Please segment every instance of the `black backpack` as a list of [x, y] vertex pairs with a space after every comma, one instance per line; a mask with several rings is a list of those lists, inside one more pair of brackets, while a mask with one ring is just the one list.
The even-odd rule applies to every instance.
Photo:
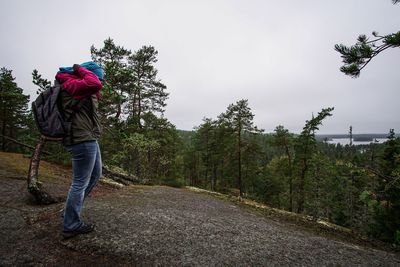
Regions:
[[32, 109], [36, 123], [41, 134], [46, 137], [57, 138], [63, 138], [69, 134], [71, 130], [71, 120], [74, 114], [81, 108], [84, 101], [78, 101], [74, 108], [74, 112], [68, 116], [66, 116], [63, 110], [62, 104], [61, 93], [62, 89], [60, 84], [56, 83], [55, 85], [44, 91], [40, 94], [32, 104]]

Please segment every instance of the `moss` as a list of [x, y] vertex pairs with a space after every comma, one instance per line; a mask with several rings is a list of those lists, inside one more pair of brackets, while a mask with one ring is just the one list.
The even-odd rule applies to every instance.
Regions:
[[[30, 159], [23, 154], [12, 153], [0, 152], [0, 160], [1, 168], [6, 171], [15, 175], [12, 176], [18, 175], [22, 177], [26, 177], [29, 169]], [[68, 167], [64, 167], [41, 160], [39, 170], [39, 181], [44, 182], [48, 182], [57, 183], [60, 181], [59, 177], [69, 177], [72, 170]]]

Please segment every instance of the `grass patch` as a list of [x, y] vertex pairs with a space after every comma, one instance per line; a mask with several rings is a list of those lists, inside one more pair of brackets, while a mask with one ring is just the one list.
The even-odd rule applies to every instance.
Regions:
[[[7, 173], [12, 174], [12, 178], [17, 175], [23, 177], [27, 177], [29, 169], [30, 158], [23, 154], [0, 152], [0, 168]], [[57, 183], [60, 179], [60, 177], [71, 177], [71, 171], [70, 167], [60, 166], [61, 165], [54, 164], [41, 160], [39, 168], [39, 174], [38, 174], [40, 182], [48, 182]]]

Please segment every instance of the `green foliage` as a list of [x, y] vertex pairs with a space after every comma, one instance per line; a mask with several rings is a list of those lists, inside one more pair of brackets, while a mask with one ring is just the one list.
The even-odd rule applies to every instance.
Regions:
[[44, 91], [48, 89], [52, 86], [51, 83], [51, 82], [44, 78], [43, 79], [41, 74], [39, 74], [38, 70], [34, 69], [32, 73], [32, 81], [37, 87], [38, 85], [38, 91], [37, 89], [36, 94], [39, 94]]
[[132, 52], [120, 46], [116, 45], [112, 39], [110, 37], [104, 41], [104, 46], [97, 50], [93, 45], [91, 48], [91, 54], [93, 61], [97, 62], [104, 70], [105, 73], [102, 92], [103, 94], [103, 99], [99, 105], [99, 109], [103, 126], [112, 128], [118, 125], [118, 123], [121, 119], [123, 111], [123, 105], [127, 102], [129, 89], [132, 85], [131, 73], [128, 69], [128, 58], [131, 53]]
[[23, 90], [18, 87], [12, 74], [12, 71], [5, 68], [0, 68], [0, 122], [1, 146], [1, 151], [14, 151], [18, 148], [12, 143], [7, 141], [6, 137], [11, 137], [17, 140], [26, 127], [28, 118], [27, 106], [29, 101], [29, 96], [23, 94]]
[[[123, 150], [119, 160], [124, 164], [122, 165], [130, 174], [135, 173], [140, 173], [140, 176], [144, 178], [149, 178], [148, 170], [149, 172], [150, 158], [146, 155], [154, 153], [159, 148], [159, 144], [155, 141], [147, 138], [142, 134], [137, 133], [133, 133], [128, 137], [123, 140], [122, 145]], [[141, 170], [135, 170], [132, 168], [140, 166]], [[132, 164], [134, 162], [137, 164]]]
[[231, 133], [232, 131], [225, 126], [221, 121], [204, 118], [202, 124], [196, 128], [196, 132], [193, 136], [185, 156], [185, 173], [188, 173], [191, 186], [192, 185], [202, 186], [214, 190], [218, 187], [225, 187], [232, 185], [231, 179], [225, 176], [226, 165], [230, 165], [232, 156], [230, 152], [234, 142]]
[[373, 40], [369, 40], [365, 35], [360, 35], [357, 40], [356, 44], [352, 46], [347, 46], [340, 44], [335, 45], [335, 50], [340, 53], [344, 64], [340, 69], [342, 72], [355, 78], [359, 76], [361, 71], [373, 58], [386, 49], [400, 46], [400, 32], [395, 33], [384, 36], [380, 36], [374, 32], [373, 34], [375, 38]]
[[[399, 244], [400, 214], [400, 141], [395, 138], [394, 130], [392, 128], [382, 154], [376, 151], [376, 145], [371, 145], [365, 154], [370, 154], [369, 160], [362, 156], [357, 157], [358, 164], [362, 162], [366, 165], [368, 170], [373, 173], [372, 178], [378, 181], [373, 183], [372, 190], [365, 190], [360, 195], [360, 200], [365, 203], [373, 215], [374, 221], [370, 223], [369, 233], [383, 240]], [[340, 70], [347, 75], [354, 77], [358, 77], [361, 71], [373, 58], [386, 49], [400, 46], [400, 32], [389, 34], [385, 36], [380, 36], [377, 32], [373, 32], [374, 39], [370, 40], [364, 35], [360, 35], [355, 45], [348, 47], [344, 45], [335, 45], [335, 50], [340, 53], [344, 64]], [[396, 0], [392, 0], [393, 4], [399, 3], [400, 1]], [[377, 163], [376, 157], [380, 158]]]
[[248, 105], [248, 99], [243, 99], [236, 102], [236, 104], [230, 104], [227, 109], [226, 113], [221, 114], [219, 118], [230, 128], [239, 134], [242, 130], [250, 133], [255, 133], [260, 132], [257, 127], [253, 125], [253, 121], [254, 115], [251, 111], [250, 107]]
[[293, 145], [293, 135], [289, 133], [290, 132], [281, 125], [280, 125], [276, 127], [274, 131], [275, 131], [274, 137], [273, 144], [274, 145], [283, 149], [286, 151]]
[[395, 134], [393, 129], [391, 129], [388, 137], [388, 141], [384, 144], [384, 149], [380, 159], [379, 170], [374, 172], [377, 174], [378, 183], [375, 192], [375, 200], [379, 204], [375, 206], [375, 215], [374, 213], [375, 222], [373, 225], [373, 234], [381, 239], [392, 242], [396, 242], [397, 232], [400, 228], [400, 139], [395, 138]]
[[368, 207], [372, 209], [377, 208], [379, 204], [377, 200], [376, 201], [375, 196], [372, 192], [368, 191], [362, 191], [359, 197], [361, 201], [365, 203]]
[[196, 127], [196, 131], [189, 142], [188, 146], [184, 153], [184, 172], [189, 179], [189, 184], [199, 186], [213, 190], [229, 190], [233, 187], [237, 187], [241, 196], [246, 192], [252, 194], [257, 191], [258, 183], [262, 171], [260, 167], [260, 160], [262, 154], [260, 142], [256, 136], [262, 132], [257, 127], [253, 125], [253, 119], [254, 115], [248, 105], [248, 100], [242, 100], [228, 106], [227, 111], [218, 116], [216, 120], [205, 118], [200, 126]]
[[[342, 44], [335, 44], [335, 50], [340, 53], [344, 64], [340, 69], [340, 71], [356, 79], [360, 74], [361, 70], [376, 56], [383, 51], [389, 48], [400, 47], [400, 32], [389, 34], [384, 36], [380, 36], [377, 32], [373, 32], [374, 39], [370, 40], [366, 35], [360, 35], [357, 40], [356, 44], [351, 46], [347, 46]], [[397, 0], [392, 0], [394, 5], [400, 2]]]
[[394, 244], [398, 246], [400, 245], [400, 230], [396, 230], [394, 241]]
[[288, 172], [289, 167], [288, 163], [288, 159], [284, 156], [276, 156], [264, 167], [263, 174], [261, 182], [259, 186], [262, 191], [258, 192], [260, 195], [262, 200], [270, 205], [280, 208], [290, 209], [290, 202], [287, 188], [288, 182], [287, 183], [289, 173]]
[[157, 183], [164, 181], [175, 184], [182, 176], [182, 170], [178, 165], [178, 149], [180, 140], [175, 128], [163, 115], [166, 106], [165, 102], [168, 96], [165, 85], [157, 77], [158, 72], [154, 65], [157, 61], [158, 52], [151, 46], [145, 46], [134, 52], [116, 44], [110, 38], [104, 41], [104, 46], [98, 49], [93, 46], [91, 48], [92, 59], [103, 67], [105, 71], [105, 80], [103, 84], [103, 97], [99, 107], [104, 132], [100, 140], [104, 159], [108, 164], [121, 166], [130, 173]]
[[285, 177], [287, 181], [289, 190], [288, 195], [288, 210], [291, 211], [293, 210], [293, 161], [294, 149], [293, 145], [294, 141], [294, 136], [286, 129], [281, 125], [280, 125], [275, 128], [275, 134], [273, 135], [274, 139], [272, 144], [277, 147], [281, 149], [286, 156], [287, 166], [285, 169], [286, 171]]
[[295, 157], [294, 162], [298, 170], [297, 175], [297, 182], [298, 186], [297, 193], [297, 212], [301, 214], [304, 210], [304, 206], [306, 199], [305, 188], [307, 175], [310, 166], [309, 162], [313, 156], [315, 152], [316, 145], [315, 132], [319, 130], [319, 126], [322, 125], [322, 121], [327, 117], [332, 116], [331, 112], [335, 109], [333, 108], [324, 108], [317, 116], [312, 118], [311, 120], [307, 120], [305, 125], [300, 135], [296, 138], [295, 149]]
[[248, 105], [248, 100], [243, 99], [236, 102], [236, 104], [232, 104], [228, 106], [227, 111], [219, 116], [219, 120], [226, 128], [230, 130], [232, 136], [236, 141], [236, 148], [235, 146], [238, 172], [237, 173], [237, 184], [241, 195], [243, 195], [245, 190], [243, 181], [242, 172], [242, 152], [246, 147], [252, 143], [246, 141], [243, 137], [246, 134], [256, 134], [261, 132], [264, 130], [259, 130], [253, 123], [254, 114], [252, 113], [250, 108]]
[[141, 127], [141, 117], [143, 113], [150, 112], [154, 113], [158, 112], [162, 114], [165, 110], [166, 103], [165, 102], [169, 94], [165, 91], [167, 87], [157, 78], [158, 72], [154, 66], [157, 61], [158, 52], [151, 46], [143, 46], [143, 47], [128, 57], [128, 65], [131, 72], [133, 85], [129, 89], [129, 101], [128, 108], [131, 112], [130, 115], [135, 122]]
[[105, 40], [103, 48], [97, 49], [93, 46], [91, 47], [92, 59], [102, 66], [105, 71], [104, 94], [104, 100], [100, 106], [100, 111], [102, 115], [102, 122], [110, 127], [114, 127], [126, 117], [129, 122], [129, 126], [133, 131], [142, 128], [142, 121], [146, 113], [159, 113], [162, 115], [165, 110], [167, 96], [166, 87], [157, 77], [158, 72], [154, 65], [157, 61], [158, 52], [151, 46], [144, 46], [137, 51], [133, 52], [115, 44], [111, 38]]
[[380, 163], [380, 170], [381, 168], [383, 174], [389, 176], [399, 176], [400, 168], [400, 144], [399, 139], [396, 138], [395, 135], [394, 129], [390, 129], [390, 132], [388, 136], [388, 139], [385, 144], [385, 148], [382, 155]]

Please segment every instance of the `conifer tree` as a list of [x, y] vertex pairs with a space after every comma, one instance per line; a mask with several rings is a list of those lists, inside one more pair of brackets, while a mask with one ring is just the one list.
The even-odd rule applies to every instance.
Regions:
[[157, 61], [158, 52], [151, 46], [143, 46], [142, 48], [130, 55], [128, 59], [129, 69], [131, 73], [132, 82], [128, 88], [128, 112], [130, 121], [141, 130], [142, 126], [143, 115], [147, 112], [164, 114], [166, 104], [165, 102], [168, 96], [168, 92], [165, 92], [166, 87], [157, 76], [158, 72], [154, 65]]
[[168, 95], [165, 91], [166, 87], [157, 76], [158, 72], [154, 65], [157, 61], [157, 52], [153, 46], [144, 46], [137, 51], [133, 52], [115, 44], [109, 37], [102, 48], [98, 49], [93, 46], [91, 48], [92, 59], [103, 67], [105, 74], [102, 91], [103, 97], [99, 107], [104, 132], [101, 139], [104, 158], [116, 165], [121, 165], [130, 172], [134, 172], [137, 176], [142, 178], [163, 179], [177, 174], [176, 161], [176, 149], [174, 148], [179, 142], [175, 128], [163, 115], [166, 105], [165, 101]]
[[293, 211], [293, 177], [292, 170], [293, 150], [292, 146], [293, 144], [293, 136], [289, 133], [290, 132], [286, 129], [281, 125], [280, 125], [276, 127], [274, 137], [274, 145], [283, 149], [285, 154], [287, 158], [288, 165], [287, 174], [289, 178], [289, 211]]
[[[203, 180], [205, 184], [209, 182], [209, 178], [211, 173], [212, 163], [213, 165], [212, 158], [215, 151], [213, 151], [214, 146], [214, 131], [216, 130], [214, 122], [209, 118], [203, 118], [203, 122], [200, 126], [196, 128], [195, 145], [197, 151], [200, 152], [202, 165], [205, 167], [203, 173], [204, 178]], [[213, 183], [211, 180], [211, 188], [213, 191]]]
[[[398, 32], [385, 35], [381, 35], [374, 31], [372, 32], [373, 38], [371, 39], [364, 34], [359, 36], [355, 45], [348, 46], [341, 44], [335, 44], [335, 50], [340, 53], [344, 64], [340, 69], [344, 73], [356, 79], [360, 74], [361, 70], [375, 57], [382, 52], [389, 48], [400, 47], [400, 31]], [[400, 2], [399, 0], [392, 0], [393, 4], [396, 4]]]
[[34, 69], [32, 73], [32, 81], [37, 87], [38, 85], [38, 91], [37, 89], [36, 94], [39, 94], [44, 91], [50, 88], [51, 86], [51, 82], [48, 80], [44, 78], [43, 79], [41, 73], [40, 75], [37, 69]]
[[242, 180], [242, 159], [243, 143], [244, 133], [258, 133], [263, 131], [260, 130], [255, 126], [253, 121], [254, 115], [248, 105], [248, 100], [243, 99], [238, 101], [234, 104], [229, 105], [225, 113], [221, 114], [220, 118], [225, 122], [223, 123], [232, 130], [233, 135], [236, 139], [237, 173], [237, 180], [240, 196], [244, 195], [244, 184]]
[[103, 131], [101, 136], [100, 143], [102, 150], [102, 156], [106, 164], [118, 165], [122, 165], [120, 161], [121, 147], [123, 143], [124, 135], [124, 120], [123, 107], [126, 103], [127, 99], [127, 88], [130, 81], [130, 76], [127, 70], [127, 58], [131, 52], [123, 47], [116, 44], [113, 39], [109, 38], [104, 41], [103, 46], [97, 49], [93, 44], [90, 49], [92, 60], [99, 64], [104, 69], [104, 78], [102, 90], [101, 89], [102, 98], [99, 104], [99, 113]]
[[116, 45], [113, 40], [113, 39], [109, 38], [104, 41], [104, 45], [102, 48], [98, 49], [91, 45], [91, 53], [92, 59], [96, 62], [103, 68], [105, 73], [102, 91], [103, 97], [103, 101], [100, 102], [99, 108], [102, 121], [105, 127], [115, 127], [122, 119], [123, 109], [128, 97], [128, 88], [132, 82], [132, 78], [127, 67], [127, 59], [130, 54], [131, 56], [131, 51], [124, 48], [124, 47]]
[[374, 216], [376, 221], [372, 229], [373, 234], [383, 240], [392, 242], [398, 245], [400, 244], [400, 139], [395, 137], [394, 129], [391, 129], [388, 137], [388, 141], [385, 142], [383, 152], [380, 158], [380, 172], [378, 173], [378, 186], [375, 193], [376, 199], [375, 212]]
[[2, 151], [5, 151], [9, 149], [9, 147], [6, 142], [6, 136], [13, 138], [16, 138], [21, 129], [25, 128], [27, 113], [27, 105], [29, 101], [29, 96], [23, 94], [23, 90], [19, 88], [12, 74], [12, 71], [4, 67], [0, 69], [0, 132], [2, 136], [1, 147]]
[[315, 151], [315, 143], [316, 145], [315, 133], [319, 128], [325, 118], [332, 115], [331, 113], [334, 108], [325, 108], [315, 117], [313, 116], [312, 120], [307, 120], [305, 125], [301, 133], [298, 137], [296, 141], [295, 147], [296, 155], [296, 161], [299, 168], [298, 194], [297, 207], [297, 212], [301, 214], [304, 210], [305, 198], [305, 185], [307, 172], [309, 171], [309, 163]]

